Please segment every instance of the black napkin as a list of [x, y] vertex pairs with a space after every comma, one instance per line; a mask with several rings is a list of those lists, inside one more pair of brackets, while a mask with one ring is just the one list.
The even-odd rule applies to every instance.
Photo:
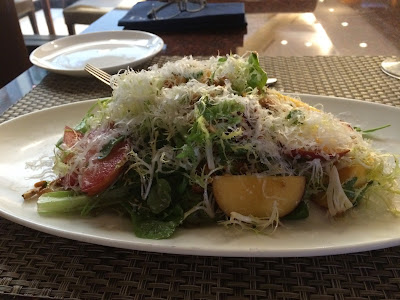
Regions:
[[[145, 1], [138, 3], [132, 7], [124, 17], [119, 20], [118, 25], [126, 27], [124, 29], [151, 31], [185, 31], [201, 29], [213, 29], [218, 30], [224, 28], [242, 28], [246, 26], [244, 7], [244, 3], [210, 3], [206, 4], [205, 8], [197, 12], [190, 12], [184, 11], [175, 16], [175, 13], [179, 11], [176, 4], [171, 4], [162, 9], [157, 15], [158, 19], [149, 18], [148, 15], [151, 10], [165, 4], [167, 2], [153, 1]], [[173, 16], [172, 19], [168, 17]]]

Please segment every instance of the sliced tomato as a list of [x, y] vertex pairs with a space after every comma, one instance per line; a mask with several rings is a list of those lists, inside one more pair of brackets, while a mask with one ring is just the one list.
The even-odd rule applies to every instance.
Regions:
[[78, 176], [75, 172], [70, 175], [68, 175], [61, 177], [61, 181], [60, 181], [63, 187], [64, 186], [66, 188], [70, 188], [78, 185]]
[[66, 146], [70, 148], [74, 146], [82, 137], [84, 135], [80, 132], [75, 130], [68, 126], [65, 126], [64, 131], [63, 142]]
[[114, 183], [119, 176], [123, 171], [123, 167], [127, 160], [128, 146], [127, 141], [122, 141], [115, 145], [109, 154], [104, 159], [90, 158], [93, 160], [90, 168], [87, 168], [83, 171], [80, 182], [80, 187], [82, 191], [90, 196], [98, 194], [102, 192]]

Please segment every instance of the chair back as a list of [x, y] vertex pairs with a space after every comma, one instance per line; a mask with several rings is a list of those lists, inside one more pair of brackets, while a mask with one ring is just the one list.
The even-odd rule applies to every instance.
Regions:
[[15, 6], [14, 0], [0, 0], [0, 42], [0, 88], [2, 87], [26, 70], [31, 66], [21, 30]]

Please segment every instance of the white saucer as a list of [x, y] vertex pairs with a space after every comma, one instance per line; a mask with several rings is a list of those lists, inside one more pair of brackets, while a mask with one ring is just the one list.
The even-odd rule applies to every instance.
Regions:
[[163, 40], [156, 35], [141, 31], [107, 31], [70, 36], [52, 41], [41, 46], [33, 51], [30, 56], [30, 59], [33, 64], [52, 72], [75, 76], [89, 76], [84, 69], [85, 64], [89, 63], [109, 73], [114, 74], [120, 70], [129, 67], [134, 67], [150, 59], [161, 51], [164, 45]]

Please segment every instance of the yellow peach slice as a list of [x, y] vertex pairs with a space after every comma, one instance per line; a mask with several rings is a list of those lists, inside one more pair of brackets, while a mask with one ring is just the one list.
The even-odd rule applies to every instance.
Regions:
[[268, 217], [271, 215], [274, 203], [276, 202], [280, 217], [284, 216], [291, 212], [298, 205], [302, 198], [305, 190], [305, 186], [306, 182], [305, 177], [299, 176], [272, 176], [250, 175], [227, 175], [223, 176], [215, 176], [212, 183], [214, 196], [218, 205], [225, 214], [230, 215], [231, 212], [236, 212], [245, 215], [251, 215], [257, 217]]
[[[355, 177], [357, 177], [357, 179], [354, 185], [355, 188], [359, 188], [366, 184], [368, 181], [368, 170], [363, 166], [358, 164], [354, 164], [354, 165], [349, 166], [338, 169], [339, 179], [340, 177], [340, 182], [343, 183]], [[325, 192], [319, 192], [312, 197], [312, 200], [319, 205], [326, 208], [328, 207], [327, 202], [327, 198]], [[355, 199], [350, 199], [351, 201]]]

